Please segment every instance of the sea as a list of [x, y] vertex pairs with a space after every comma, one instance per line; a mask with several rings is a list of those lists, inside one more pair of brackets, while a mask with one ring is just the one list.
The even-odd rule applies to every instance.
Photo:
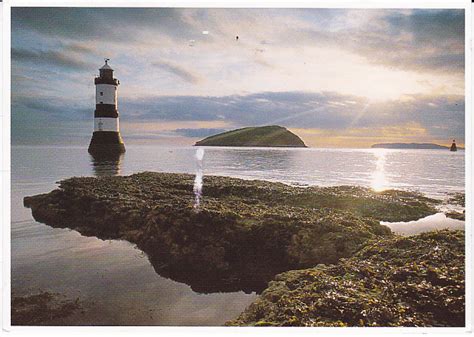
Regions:
[[[154, 270], [145, 254], [129, 242], [118, 240], [101, 240], [94, 237], [86, 237], [73, 230], [53, 228], [32, 219], [31, 210], [23, 206], [23, 197], [49, 192], [57, 187], [58, 181], [74, 176], [128, 175], [145, 171], [188, 173], [195, 174], [198, 167], [196, 160], [196, 147], [128, 145], [125, 155], [105, 161], [99, 161], [88, 155], [87, 148], [80, 146], [11, 146], [11, 283], [13, 296], [22, 296], [47, 291], [72, 299], [78, 298], [82, 309], [60, 322], [67, 325], [170, 325], [174, 326], [221, 325], [239, 315], [258, 295], [241, 292], [203, 294], [194, 292], [189, 286], [158, 275]], [[297, 186], [313, 186], [358, 185], [372, 188], [377, 191], [393, 188], [420, 192], [430, 197], [446, 201], [455, 193], [465, 193], [465, 151], [402, 149], [247, 148], [205, 147], [202, 165], [204, 175], [217, 175], [282, 182]], [[206, 199], [205, 180], [202, 199]]]

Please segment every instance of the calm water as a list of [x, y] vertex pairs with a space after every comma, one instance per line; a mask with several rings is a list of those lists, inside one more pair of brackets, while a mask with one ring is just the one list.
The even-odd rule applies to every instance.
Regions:
[[[131, 244], [123, 241], [105, 241], [81, 235], [68, 229], [55, 229], [33, 221], [30, 210], [23, 207], [23, 197], [51, 191], [59, 180], [73, 176], [107, 175], [114, 174], [126, 175], [146, 170], [170, 172], [195, 173], [194, 147], [168, 147], [128, 146], [126, 155], [109, 162], [96, 162], [89, 155], [84, 147], [33, 147], [13, 146], [12, 154], [12, 291], [19, 295], [44, 290], [61, 293], [71, 298], [79, 297], [85, 310], [70, 317], [67, 324], [179, 325], [220, 325], [238, 315], [257, 295], [242, 292], [206, 294], [195, 293], [187, 285], [164, 278], [155, 273], [146, 256]], [[445, 199], [449, 193], [464, 192], [464, 151], [453, 153], [441, 150], [273, 149], [224, 148], [205, 148], [204, 173], [239, 177], [247, 179], [262, 179], [300, 185], [357, 185], [368, 186], [378, 190], [389, 188], [416, 190], [436, 198]]]

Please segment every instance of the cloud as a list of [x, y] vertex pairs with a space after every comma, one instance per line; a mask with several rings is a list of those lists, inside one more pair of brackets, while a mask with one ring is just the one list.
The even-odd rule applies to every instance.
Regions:
[[25, 116], [25, 120], [19, 120], [20, 123], [26, 122], [32, 115], [37, 119], [49, 120], [53, 119], [60, 120], [76, 121], [83, 120], [88, 120], [93, 117], [94, 106], [87, 106], [85, 102], [79, 100], [75, 100], [54, 96], [14, 95], [16, 96], [12, 96], [12, 118], [14, 119], [19, 116]]
[[212, 128], [180, 128], [175, 130], [175, 132], [183, 136], [195, 138], [195, 137], [199, 138], [206, 137], [228, 131], [228, 129]]
[[89, 8], [85, 7], [79, 8], [55, 7], [13, 7], [12, 12], [12, 31], [19, 30], [30, 30], [46, 36], [57, 38], [65, 38], [77, 41], [85, 41], [102, 40], [126, 42], [134, 41], [140, 37], [139, 32], [150, 27], [155, 27], [168, 34], [177, 36], [189, 27], [182, 19], [182, 11], [171, 8]]
[[[11, 68], [14, 76], [27, 76], [33, 70], [59, 72], [67, 69], [68, 63], [84, 73], [88, 64], [89, 77], [99, 67], [103, 57], [109, 57], [118, 77], [122, 81], [121, 96], [180, 95], [222, 96], [267, 91], [333, 91], [381, 100], [396, 98], [403, 94], [438, 92], [443, 85], [445, 93], [458, 94], [464, 91], [463, 61], [464, 57], [464, 36], [462, 32], [463, 10], [434, 10], [354, 9], [329, 10], [325, 9], [231, 9], [95, 8], [14, 8], [12, 15], [12, 46], [17, 51], [23, 51]], [[54, 73], [50, 80], [57, 82], [56, 88], [63, 87], [60, 79], [55, 79]], [[196, 40], [195, 46], [190, 48], [188, 40]], [[203, 35], [202, 30], [208, 30], [209, 34]], [[435, 34], [430, 34], [429, 24]], [[438, 32], [442, 39], [436, 40]], [[35, 58], [42, 61], [34, 64]]]
[[302, 138], [308, 146], [321, 147], [369, 147], [375, 143], [388, 142], [429, 142], [444, 143], [450, 140], [446, 138], [442, 139], [441, 141], [428, 133], [427, 130], [417, 123], [406, 123], [397, 125], [374, 127], [363, 127], [340, 129], [297, 128], [290, 130]]
[[165, 96], [123, 100], [123, 109], [132, 113], [136, 119], [191, 120], [231, 120], [243, 124], [256, 125], [282, 122], [293, 127], [299, 127], [307, 125], [328, 128], [343, 128], [347, 126], [372, 125], [394, 121], [420, 119], [423, 115], [426, 120], [435, 123], [440, 121], [444, 123], [453, 118], [463, 121], [464, 107], [464, 99], [460, 96], [434, 96], [412, 95], [405, 97], [405, 100], [397, 100], [375, 103], [371, 103], [366, 99], [360, 97], [330, 92], [313, 93], [309, 92], [263, 92], [254, 94], [207, 97], [195, 96]]
[[82, 43], [72, 43], [70, 44], [65, 46], [66, 49], [74, 53], [87, 54], [93, 54], [95, 50], [96, 49], [90, 45], [92, 44]]
[[153, 62], [152, 65], [163, 70], [176, 76], [187, 82], [194, 84], [196, 84], [200, 82], [201, 81], [201, 77], [197, 74], [188, 70], [181, 66], [168, 62], [163, 61], [159, 61], [157, 62]]
[[52, 66], [61, 68], [73, 70], [86, 70], [92, 68], [88, 64], [72, 54], [68, 54], [63, 52], [57, 51], [38, 51], [28, 50], [24, 49], [12, 48], [11, 53], [12, 61], [17, 62], [26, 62], [38, 65], [39, 64], [48, 66]]
[[409, 14], [395, 10], [387, 11], [385, 16], [380, 19], [383, 23], [380, 27], [370, 32], [366, 29], [355, 33], [356, 38], [352, 47], [357, 52], [363, 55], [373, 62], [399, 68], [417, 71], [446, 72], [464, 72], [464, 61], [465, 17], [464, 10], [449, 9], [443, 10], [423, 10], [419, 9], [410, 11]]
[[[141, 8], [20, 8], [12, 8], [13, 33], [29, 31], [51, 38], [66, 38], [72, 41], [119, 42], [128, 46], [135, 44], [141, 48], [155, 49], [157, 40], [161, 49], [171, 48], [175, 51], [192, 39], [214, 51], [237, 47], [233, 40], [235, 35], [241, 35], [239, 42], [240, 52], [255, 54], [256, 50], [267, 50], [271, 53], [286, 48], [334, 47], [355, 53], [364, 57], [370, 62], [400, 69], [425, 72], [462, 72], [464, 68], [464, 9], [446, 9], [442, 10], [428, 9], [401, 10], [395, 9], [221, 9]], [[255, 61], [264, 66], [271, 64], [258, 54]], [[210, 31], [209, 35], [201, 35], [204, 28]]]
[[[334, 29], [327, 29], [311, 26], [303, 26], [287, 30], [279, 42], [292, 41], [291, 43], [302, 45], [323, 45], [347, 50], [362, 56], [372, 63], [384, 65], [393, 68], [421, 72], [449, 73], [454, 71], [461, 74], [464, 70], [464, 36], [465, 16], [463, 9], [426, 10], [416, 9], [407, 11], [391, 9], [375, 9], [371, 10], [359, 9], [333, 11], [331, 17], [332, 21], [339, 22], [345, 20], [346, 24], [334, 24]], [[353, 20], [358, 17], [362, 20]]]

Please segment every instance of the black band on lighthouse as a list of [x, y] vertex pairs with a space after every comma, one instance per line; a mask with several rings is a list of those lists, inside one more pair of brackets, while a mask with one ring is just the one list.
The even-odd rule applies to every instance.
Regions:
[[119, 81], [117, 79], [111, 78], [106, 78], [96, 77], [94, 81], [96, 85], [99, 84], [104, 84], [119, 85]]
[[111, 104], [96, 104], [96, 108], [94, 116], [95, 118], [106, 117], [112, 118], [116, 118], [119, 116], [115, 105]]
[[105, 131], [95, 131], [97, 132], [93, 132], [92, 141], [98, 144], [107, 145], [114, 144], [118, 144], [122, 143], [122, 139], [119, 132]]

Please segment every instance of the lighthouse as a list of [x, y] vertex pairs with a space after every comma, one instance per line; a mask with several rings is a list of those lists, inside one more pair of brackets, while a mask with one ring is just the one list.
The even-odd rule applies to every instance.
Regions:
[[93, 155], [107, 155], [121, 153], [125, 152], [125, 147], [120, 134], [119, 125], [119, 115], [117, 103], [117, 89], [120, 81], [113, 77], [113, 70], [108, 64], [109, 59], [105, 59], [105, 64], [99, 70], [99, 76], [95, 77], [96, 97], [96, 107], [94, 115], [94, 130], [88, 151]]
[[454, 138], [451, 146], [450, 149], [450, 151], [455, 152], [457, 151], [457, 147]]

